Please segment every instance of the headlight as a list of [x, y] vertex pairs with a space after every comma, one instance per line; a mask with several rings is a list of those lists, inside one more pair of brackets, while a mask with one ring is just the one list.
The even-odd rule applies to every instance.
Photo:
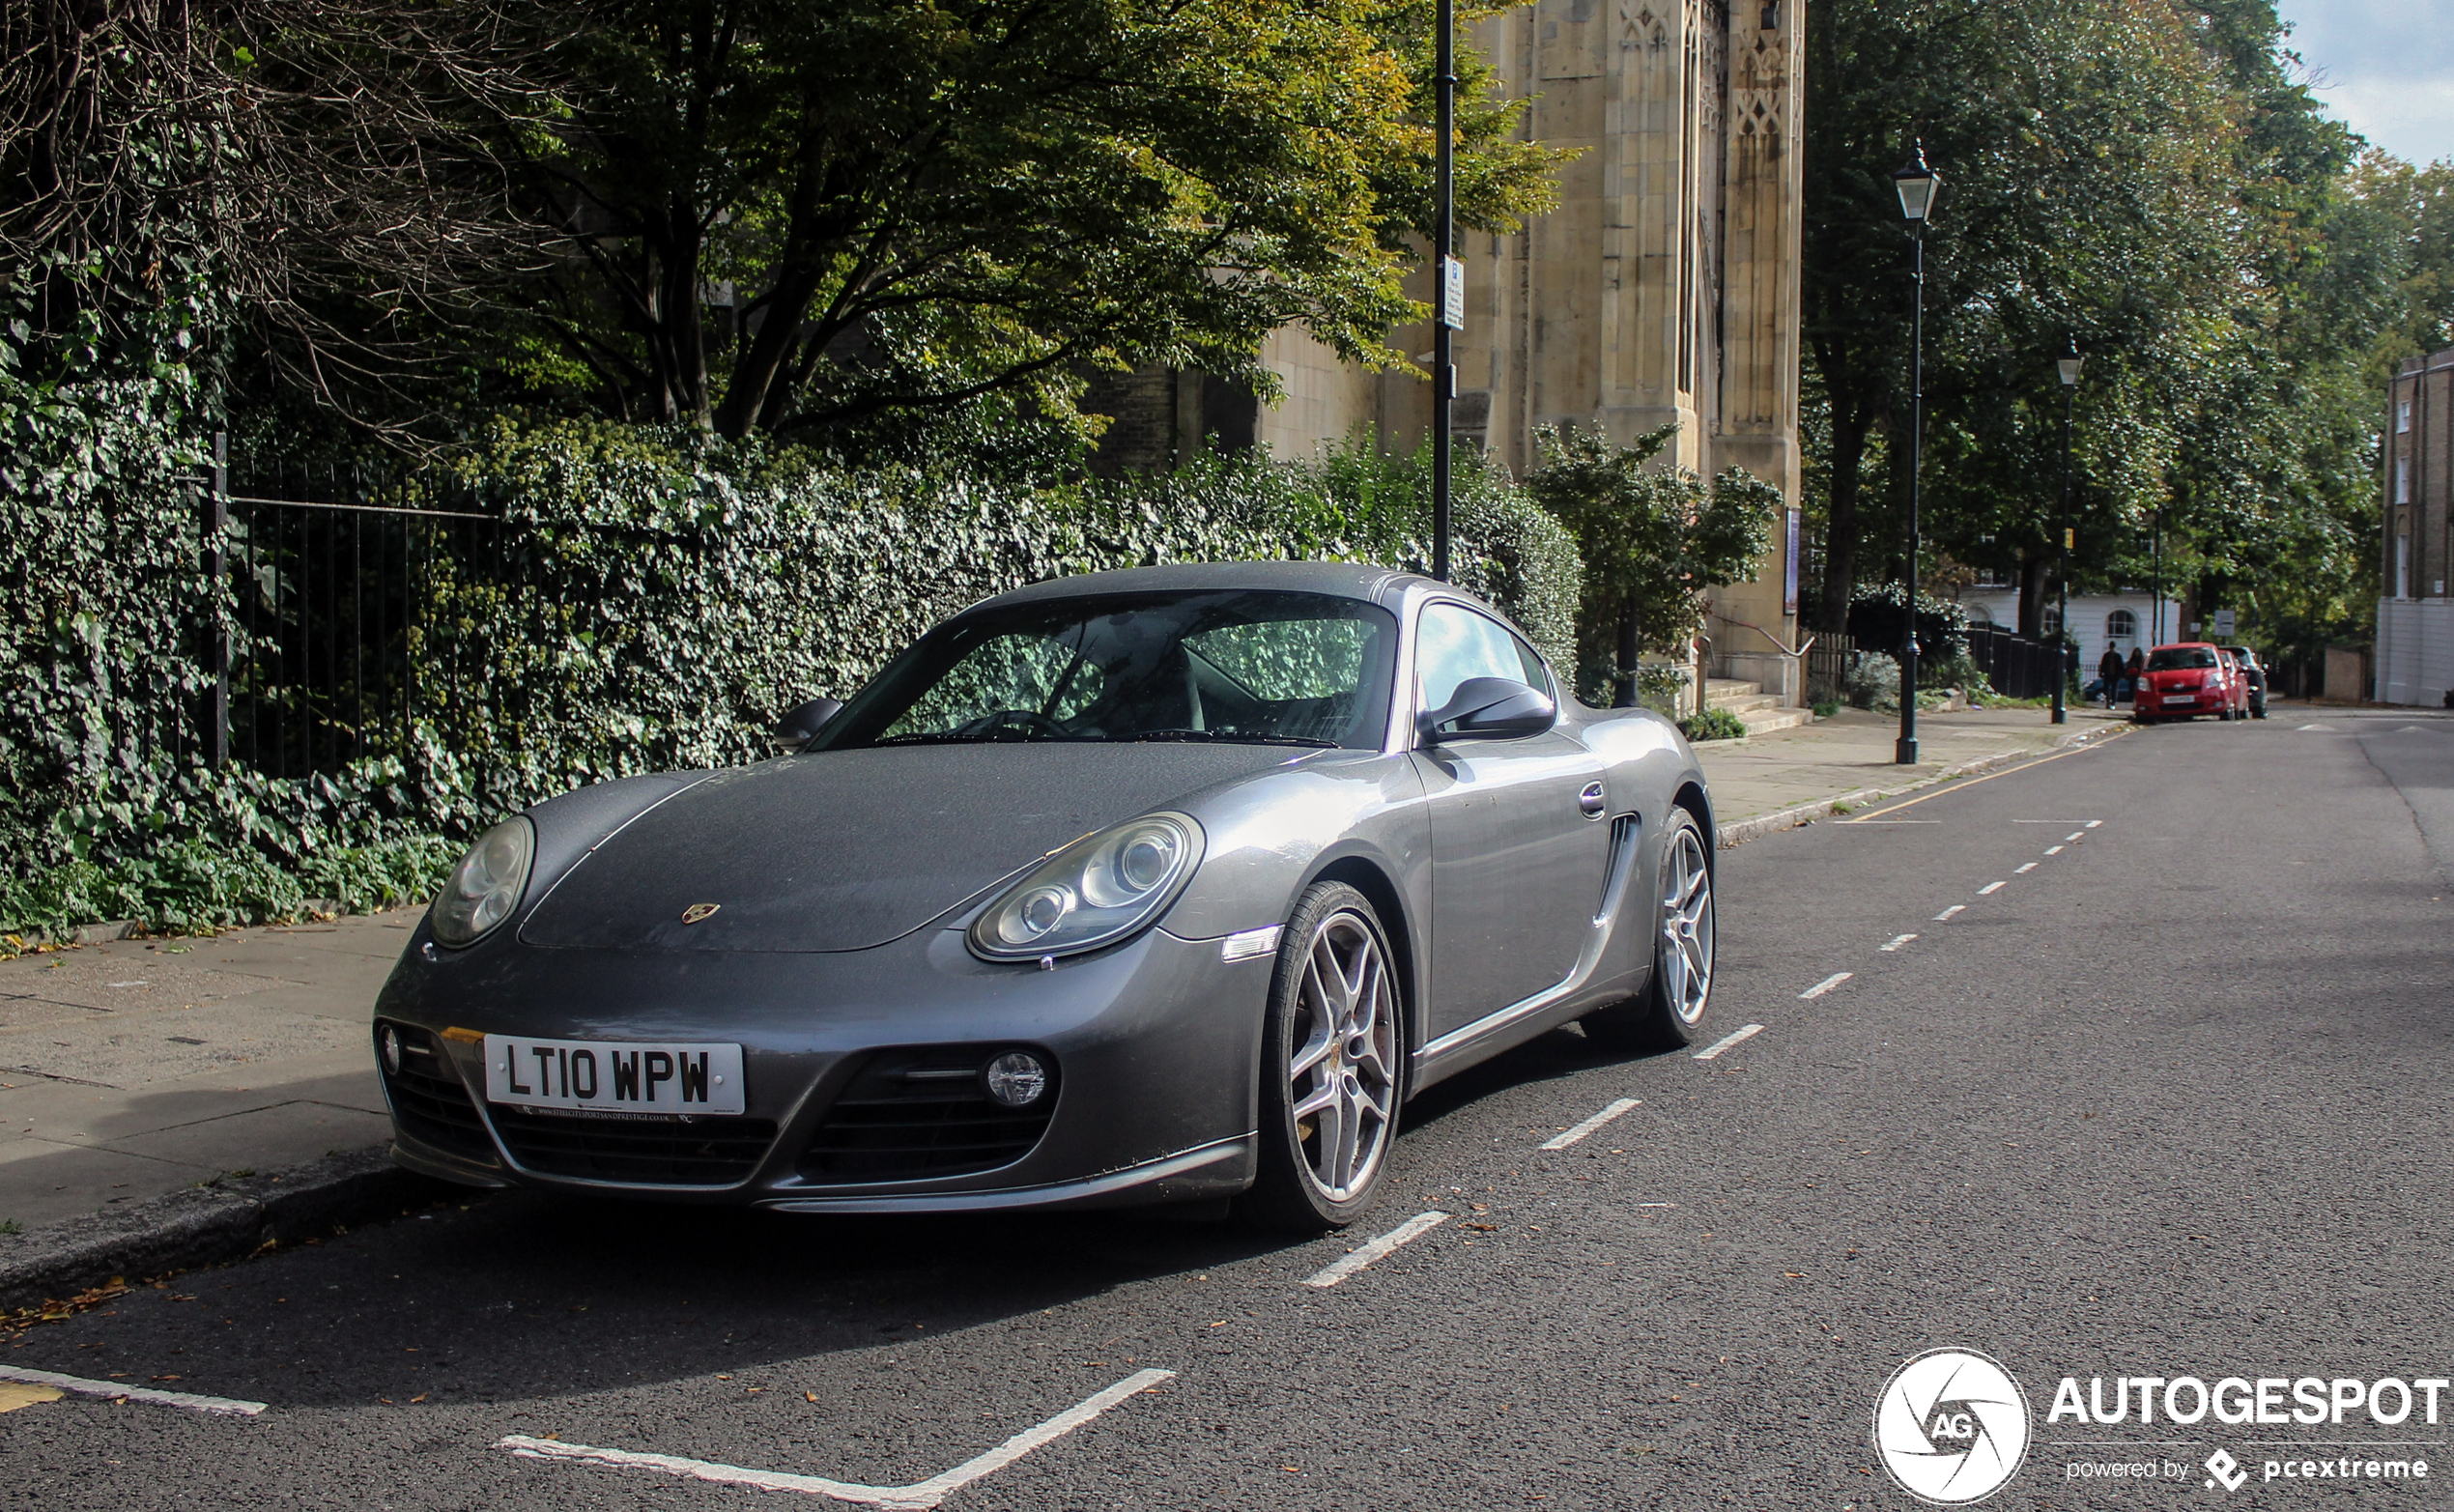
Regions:
[[517, 906], [528, 881], [534, 853], [534, 831], [529, 819], [517, 815], [487, 830], [456, 867], [430, 911], [430, 922], [436, 942], [454, 949], [471, 945], [507, 918]]
[[1201, 859], [1203, 836], [1197, 823], [1184, 814], [1160, 813], [1141, 817], [1082, 840], [1049, 857], [982, 913], [968, 931], [973, 951], [989, 959], [1012, 960], [1078, 953], [1114, 943], [1149, 924], [1171, 902]]

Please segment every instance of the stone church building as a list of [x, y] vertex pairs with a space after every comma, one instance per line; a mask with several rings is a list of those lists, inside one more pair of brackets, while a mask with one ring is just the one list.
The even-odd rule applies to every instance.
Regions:
[[[1559, 206], [1512, 236], [1465, 235], [1468, 318], [1454, 344], [1459, 378], [1452, 431], [1521, 476], [1536, 463], [1533, 431], [1544, 424], [1596, 427], [1620, 443], [1675, 420], [1674, 461], [1709, 474], [1736, 465], [1780, 487], [1791, 506], [1754, 580], [1719, 589], [1700, 656], [1708, 674], [1759, 682], [1784, 703], [1797, 702], [1797, 550], [1802, 0], [1537, 0], [1481, 23], [1473, 33], [1511, 97], [1532, 97], [1523, 129], [1580, 155], [1559, 171]], [[1293, 457], [1364, 434], [1391, 451], [1412, 451], [1431, 424], [1431, 386], [1424, 377], [1351, 366], [1298, 329], [1273, 335], [1262, 357], [1286, 386], [1283, 402], [1263, 408], [1235, 387], [1195, 372], [1149, 372], [1094, 401], [1116, 419], [1102, 458], [1157, 466], [1198, 447], [1206, 435]], [[1427, 355], [1433, 339], [1428, 324], [1398, 332], [1401, 349]], [[1409, 292], [1430, 303], [1433, 273], [1423, 269]]]

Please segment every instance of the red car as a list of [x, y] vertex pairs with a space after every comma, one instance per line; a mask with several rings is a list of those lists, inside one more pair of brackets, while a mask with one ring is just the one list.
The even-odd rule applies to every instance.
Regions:
[[2221, 647], [2202, 642], [2183, 642], [2154, 647], [2148, 657], [2134, 699], [2134, 720], [2143, 724], [2168, 719], [2187, 719], [2204, 713], [2228, 721], [2247, 716], [2246, 677]]

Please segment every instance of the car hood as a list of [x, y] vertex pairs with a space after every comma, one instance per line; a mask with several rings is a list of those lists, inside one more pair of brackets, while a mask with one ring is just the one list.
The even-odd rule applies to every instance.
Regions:
[[[834, 952], [870, 948], [911, 931], [1074, 839], [1220, 784], [1318, 755], [1267, 746], [1000, 742], [975, 745], [893, 747], [810, 754], [719, 774], [648, 810], [589, 851], [549, 890], [520, 929], [523, 941], [543, 948]], [[694, 926], [682, 923], [684, 911], [707, 903], [717, 908]]]

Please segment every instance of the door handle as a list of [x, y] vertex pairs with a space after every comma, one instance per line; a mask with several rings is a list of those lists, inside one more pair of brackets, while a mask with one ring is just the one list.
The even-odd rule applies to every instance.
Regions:
[[1581, 813], [1589, 819], [1599, 819], [1607, 808], [1604, 784], [1597, 781], [1585, 785], [1579, 795], [1578, 804]]

